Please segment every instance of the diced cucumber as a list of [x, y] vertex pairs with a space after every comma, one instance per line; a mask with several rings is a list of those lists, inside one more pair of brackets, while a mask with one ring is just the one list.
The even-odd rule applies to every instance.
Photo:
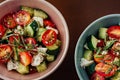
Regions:
[[40, 43], [42, 39], [42, 34], [47, 30], [44, 28], [39, 28], [36, 34], [37, 39]]
[[88, 37], [87, 45], [90, 50], [95, 50], [97, 47], [98, 39], [94, 36], [92, 35]]
[[93, 56], [93, 52], [92, 51], [87, 49], [87, 50], [84, 51], [84, 56], [83, 57], [88, 60], [92, 60]]
[[32, 37], [34, 36], [36, 31], [37, 31], [38, 27], [38, 25], [36, 21], [35, 20], [33, 21], [25, 27], [25, 32], [27, 36]]
[[29, 73], [29, 66], [24, 66], [24, 65], [20, 63], [19, 62], [18, 67], [16, 70], [21, 74], [25, 74]]
[[100, 28], [99, 30], [99, 34], [98, 35], [100, 39], [106, 39], [107, 37], [107, 28]]
[[55, 55], [51, 55], [47, 54], [46, 58], [48, 62], [54, 61], [55, 59]]
[[37, 71], [40, 72], [45, 71], [47, 68], [46, 62], [45, 61], [40, 64], [41, 65], [36, 66]]
[[108, 40], [110, 41], [106, 41], [106, 43], [104, 44], [106, 44], [104, 48], [105, 50], [111, 47], [116, 40]]
[[33, 16], [34, 10], [33, 8], [27, 6], [23, 6], [23, 4], [20, 8], [22, 9], [20, 10], [28, 11], [26, 12], [30, 13], [31, 16]]
[[48, 18], [48, 14], [42, 10], [40, 9], [34, 9], [34, 16], [43, 18], [44, 19]]

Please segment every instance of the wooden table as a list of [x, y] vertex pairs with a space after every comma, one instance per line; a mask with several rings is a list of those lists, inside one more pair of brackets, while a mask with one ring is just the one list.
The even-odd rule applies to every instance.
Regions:
[[[76, 72], [74, 62], [74, 53], [76, 44], [78, 39], [80, 35], [83, 31], [91, 22], [100, 17], [104, 16], [108, 14], [120, 13], [120, 0], [46, 0], [55, 6], [56, 8], [60, 10], [60, 11], [63, 15], [66, 20], [66, 21], [68, 25], [70, 36], [70, 43], [69, 47], [65, 60], [63, 62], [56, 71], [46, 78], [43, 80], [79, 80], [79, 79]], [[0, 1], [4, 1], [2, 0], [0, 0]]]

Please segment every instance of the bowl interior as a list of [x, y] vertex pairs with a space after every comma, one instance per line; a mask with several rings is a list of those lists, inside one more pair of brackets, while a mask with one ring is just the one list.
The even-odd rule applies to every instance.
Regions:
[[0, 65], [0, 77], [4, 79], [10, 79], [8, 80], [12, 79], [17, 80], [17, 79], [21, 80], [25, 80], [28, 79], [26, 80], [37, 79], [41, 79], [49, 75], [60, 65], [64, 58], [66, 54], [68, 48], [69, 38], [69, 34], [67, 26], [65, 21], [63, 17], [59, 11], [52, 5], [46, 1], [44, 0], [28, 0], [30, 1], [26, 0], [7, 0], [3, 2], [0, 5], [0, 10], [3, 10], [0, 13], [0, 20], [5, 14], [16, 11], [18, 10], [20, 5], [31, 6], [29, 7], [37, 8], [41, 9], [48, 13], [48, 14], [56, 25], [59, 31], [61, 40], [62, 42], [61, 50], [56, 60], [49, 65], [47, 70], [43, 72], [39, 73], [36, 73], [28, 75], [20, 75], [20, 74], [13, 71], [8, 71], [4, 65]]
[[94, 35], [98, 36], [97, 35], [98, 29], [101, 27], [108, 27], [112, 25], [118, 25], [120, 22], [120, 14], [109, 14], [111, 15], [107, 15], [100, 18], [96, 20], [89, 25], [88, 26], [83, 32], [79, 38], [75, 49], [75, 65], [77, 73], [80, 79], [81, 80], [89, 80], [89, 79], [84, 69], [82, 67], [81, 69], [80, 62], [81, 57], [82, 59], [84, 48], [83, 47], [85, 43], [88, 36], [93, 34]]

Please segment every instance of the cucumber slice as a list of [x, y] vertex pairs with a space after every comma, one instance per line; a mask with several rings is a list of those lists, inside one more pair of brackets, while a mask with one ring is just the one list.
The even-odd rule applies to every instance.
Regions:
[[48, 62], [54, 61], [55, 59], [55, 55], [51, 55], [47, 54], [46, 58]]
[[42, 38], [42, 34], [47, 30], [44, 28], [39, 28], [36, 35], [38, 41], [41, 42]]
[[46, 62], [45, 61], [40, 64], [41, 65], [36, 66], [38, 72], [41, 72], [46, 70], [47, 68]]
[[36, 21], [35, 20], [33, 21], [25, 27], [25, 32], [27, 36], [32, 37], [34, 36], [36, 31], [37, 31], [38, 27], [38, 25]]
[[18, 67], [16, 70], [21, 74], [25, 74], [29, 73], [29, 66], [25, 66], [20, 63], [19, 62]]
[[90, 50], [95, 50], [97, 48], [97, 44], [98, 40], [95, 36], [92, 35], [88, 37], [87, 45]]
[[28, 11], [26, 12], [30, 13], [31, 16], [33, 16], [34, 10], [33, 8], [26, 6], [22, 6], [24, 5], [20, 6], [21, 10]]
[[84, 56], [83, 57], [88, 60], [92, 60], [93, 56], [93, 52], [92, 51], [87, 49], [87, 50], [84, 51]]
[[40, 9], [34, 9], [34, 16], [43, 18], [44, 19], [48, 18], [48, 14], [42, 10]]
[[106, 39], [107, 37], [107, 28], [100, 28], [99, 30], [99, 34], [98, 35], [100, 39]]

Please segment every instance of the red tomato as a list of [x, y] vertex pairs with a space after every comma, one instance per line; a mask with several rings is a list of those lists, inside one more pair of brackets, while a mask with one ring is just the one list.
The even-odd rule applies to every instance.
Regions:
[[17, 24], [16, 23], [13, 17], [13, 14], [10, 13], [4, 16], [2, 22], [3, 20], [3, 25], [4, 25], [8, 28], [12, 29], [16, 27]]
[[57, 36], [56, 32], [50, 29], [46, 31], [45, 31], [42, 36], [42, 42], [45, 46], [49, 46], [53, 45], [56, 41], [57, 40]]
[[26, 38], [25, 42], [29, 44], [34, 44], [35, 45], [37, 43], [35, 39], [33, 38]]
[[98, 44], [97, 42], [97, 47], [103, 47], [105, 44], [104, 40], [99, 40]]
[[105, 80], [105, 78], [99, 74], [95, 72], [95, 74], [94, 72], [90, 80]]
[[120, 39], [120, 26], [113, 26], [109, 27], [107, 31], [109, 37], [110, 36], [112, 38]]
[[55, 28], [55, 24], [50, 20], [46, 20], [48, 19], [44, 20], [44, 24], [45, 26], [49, 26]]
[[10, 43], [14, 43], [16, 40], [19, 41], [19, 36], [15, 35], [17, 36], [10, 36], [9, 39]]
[[27, 52], [22, 52], [18, 53], [20, 54], [20, 61], [24, 66], [28, 66], [31, 62], [32, 61], [32, 57], [30, 53], [26, 51]]
[[113, 65], [102, 63], [100, 63], [95, 66], [95, 71], [99, 74], [105, 77], [110, 77], [114, 75], [117, 69], [117, 67]]
[[103, 62], [104, 61], [106, 63], [111, 64], [112, 61], [113, 63], [115, 56], [109, 53], [105, 55], [104, 56]]
[[12, 49], [9, 45], [3, 44], [5, 45], [0, 45], [0, 62], [4, 63], [8, 61], [12, 53]]
[[29, 23], [30, 19], [30, 14], [28, 12], [21, 10], [14, 15], [14, 20], [15, 18], [16, 23], [23, 26]]
[[4, 35], [6, 30], [1, 24], [0, 26], [0, 37], [1, 39]]

